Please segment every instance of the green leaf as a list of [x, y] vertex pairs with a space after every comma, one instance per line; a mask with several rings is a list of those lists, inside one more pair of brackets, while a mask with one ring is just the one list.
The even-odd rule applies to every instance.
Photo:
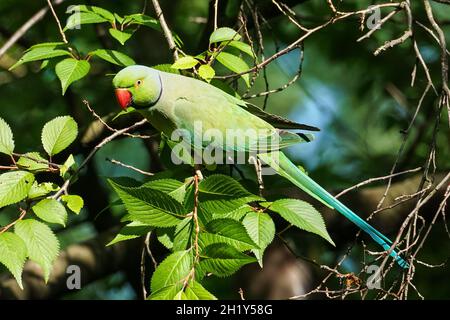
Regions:
[[71, 58], [63, 60], [56, 64], [55, 71], [57, 75], [60, 80], [62, 88], [62, 95], [64, 95], [69, 85], [78, 80], [84, 77], [88, 74], [90, 69], [90, 65], [88, 61], [84, 60], [79, 60]]
[[[242, 59], [239, 57], [234, 55], [227, 52], [226, 52], [221, 51], [216, 57], [217, 61], [218, 61], [227, 68], [232, 71], [238, 74], [244, 72], [248, 71], [250, 69], [246, 62]], [[244, 80], [248, 87], [249, 85], [249, 74], [248, 73], [241, 76]]]
[[160, 71], [167, 72], [167, 73], [180, 74], [180, 71], [176, 69], [173, 69], [171, 64], [158, 64], [160, 65], [155, 65], [151, 67]]
[[28, 198], [30, 199], [34, 199], [40, 197], [42, 197], [53, 191], [55, 191], [59, 190], [59, 186], [53, 183], [49, 182], [45, 182], [38, 184], [36, 180], [34, 182], [28, 193]]
[[234, 179], [226, 175], [216, 174], [217, 175], [212, 175], [199, 183], [199, 197], [200, 207], [209, 212], [217, 217], [220, 215], [224, 215], [241, 207], [245, 204], [252, 201], [262, 200], [262, 198], [252, 194], [246, 190]]
[[281, 199], [271, 203], [262, 203], [262, 205], [279, 214], [290, 223], [306, 231], [314, 233], [322, 237], [333, 245], [335, 245], [328, 233], [325, 224], [321, 215], [310, 203], [296, 199]]
[[60, 44], [56, 44], [52, 43], [51, 45], [36, 46], [32, 47], [27, 51], [25, 53], [14, 65], [8, 69], [11, 70], [24, 63], [52, 58], [55, 57], [67, 55], [70, 55], [70, 52], [66, 48], [66, 47]]
[[41, 136], [42, 143], [45, 150], [50, 156], [57, 154], [65, 149], [76, 139], [78, 132], [78, 128], [77, 124], [73, 118], [69, 116], [60, 116], [46, 123], [43, 128]]
[[201, 65], [198, 70], [199, 74], [200, 77], [208, 82], [215, 76], [215, 70], [209, 65]]
[[245, 53], [251, 57], [255, 58], [255, 55], [250, 45], [246, 43], [239, 41], [230, 41], [227, 45], [235, 48]]
[[47, 163], [47, 160], [42, 157], [38, 152], [29, 152], [20, 157], [18, 161], [17, 160], [17, 165], [22, 169], [35, 172], [46, 171], [49, 167]]
[[22, 274], [23, 268], [27, 255], [27, 250], [26, 246], [24, 242], [20, 237], [13, 233], [9, 232], [5, 232], [0, 234], [0, 263], [6, 266], [6, 267], [12, 274], [16, 280], [20, 288], [23, 289], [22, 278]]
[[23, 171], [12, 171], [0, 175], [0, 208], [12, 204], [19, 202], [27, 197], [29, 191], [33, 184], [35, 178], [33, 174], [29, 172]]
[[100, 15], [93, 12], [77, 12], [71, 15], [70, 15], [64, 28], [63, 31], [66, 31], [70, 29], [80, 29], [80, 25], [85, 24], [94, 24], [106, 22], [109, 20]]
[[209, 245], [216, 243], [225, 243], [230, 245], [240, 251], [243, 251], [260, 248], [255, 243], [250, 237], [242, 223], [235, 220], [229, 219], [217, 219], [209, 222], [206, 226], [207, 232], [203, 232], [199, 234], [199, 241], [202, 247], [206, 247]]
[[224, 214], [225, 213], [221, 213], [215, 214], [213, 212], [212, 219], [228, 218], [231, 219], [238, 221], [241, 221], [245, 215], [251, 212], [254, 212], [252, 208], [248, 205], [246, 204], [232, 211], [230, 211]]
[[113, 37], [123, 45], [124, 45], [126, 41], [130, 39], [134, 32], [134, 30], [128, 30], [122, 31], [115, 29], [111, 28], [110, 27], [109, 32], [111, 35]]
[[60, 224], [65, 227], [67, 219], [67, 213], [65, 207], [58, 201], [54, 199], [43, 199], [33, 206], [32, 209], [37, 216], [44, 221], [51, 223]]
[[179, 294], [182, 289], [183, 285], [182, 283], [178, 284], [174, 284], [164, 287], [152, 292], [150, 296], [149, 295], [148, 300], [174, 300]]
[[41, 266], [44, 272], [45, 283], [48, 281], [52, 265], [58, 254], [59, 250], [59, 242], [55, 235], [47, 225], [38, 221], [31, 219], [19, 220], [15, 225], [15, 233], [24, 240], [27, 248], [29, 258]]
[[222, 27], [215, 30], [210, 36], [209, 42], [212, 44], [213, 43], [234, 40], [240, 40], [241, 36], [234, 30], [230, 28], [226, 27]]
[[134, 239], [145, 235], [152, 230], [152, 227], [142, 224], [138, 222], [131, 222], [122, 228], [113, 240], [112, 240], [105, 246], [109, 246], [119, 242]]
[[173, 248], [173, 244], [174, 232], [175, 228], [157, 228], [156, 231], [156, 235], [159, 242], [168, 249], [170, 250]]
[[99, 7], [88, 5], [77, 5], [71, 7], [71, 12], [91, 12], [101, 16], [108, 20], [108, 21], [113, 22], [115, 19], [115, 15], [109, 11], [105, 9]]
[[118, 51], [112, 50], [101, 49], [97, 49], [97, 50], [90, 52], [90, 55], [96, 56], [100, 58], [113, 64], [115, 64], [121, 66], [125, 66], [134, 65], [135, 61], [131, 58], [125, 54]]
[[158, 190], [167, 194], [171, 196], [176, 200], [181, 203], [183, 202], [186, 191], [186, 184], [174, 179], [159, 179], [157, 180], [153, 180], [142, 185], [142, 187], [147, 187], [153, 189]]
[[206, 272], [210, 272], [220, 277], [230, 276], [237, 271], [243, 266], [256, 261], [256, 259], [238, 251], [238, 250], [231, 246], [226, 244], [213, 244], [203, 249], [202, 255], [207, 257], [200, 262], [201, 268], [205, 270]]
[[263, 255], [264, 251], [268, 245], [272, 242], [275, 234], [275, 226], [273, 221], [270, 216], [266, 213], [262, 212], [249, 212], [245, 217], [242, 222], [252, 240], [258, 245], [259, 249], [252, 249], [252, 251], [255, 255], [261, 267], [263, 267]]
[[32, 50], [37, 48], [52, 47], [62, 46], [64, 47], [68, 46], [63, 42], [43, 42], [45, 43], [40, 43], [36, 44], [25, 50], [25, 52], [28, 52]]
[[172, 251], [176, 251], [185, 250], [191, 247], [193, 232], [194, 227], [193, 223], [193, 219], [190, 217], [184, 219], [176, 226], [174, 234]]
[[158, 20], [151, 17], [147, 15], [141, 14], [134, 14], [130, 15], [126, 15], [124, 19], [123, 24], [134, 24], [143, 25], [151, 28], [158, 31], [161, 31], [160, 25]]
[[114, 16], [117, 22], [118, 21], [121, 25], [123, 22], [124, 20], [125, 19], [116, 13], [114, 13]]
[[191, 250], [186, 250], [182, 251], [177, 251], [171, 254], [164, 260], [158, 266], [154, 272], [151, 281], [151, 288], [152, 292], [154, 292], [169, 285], [177, 284], [182, 283], [191, 271], [193, 259]]
[[191, 56], [184, 56], [175, 61], [176, 62], [172, 64], [171, 68], [176, 69], [190, 69], [197, 65], [199, 62], [198, 60]]
[[186, 213], [186, 212], [181, 205], [176, 200], [160, 191], [144, 187], [138, 188], [123, 187], [111, 180], [108, 181], [122, 200], [128, 212], [129, 213], [122, 218], [123, 221], [137, 221], [151, 226], [164, 227], [169, 227], [177, 225], [181, 221], [180, 216]]
[[207, 290], [198, 282], [194, 280], [193, 280], [188, 283], [188, 285], [185, 290], [185, 294], [187, 299], [190, 300], [217, 300], [217, 298], [211, 293]]
[[67, 172], [73, 167], [76, 167], [76, 163], [74, 158], [72, 154], [70, 154], [64, 163], [60, 168], [60, 176], [65, 179], [68, 178]]
[[83, 198], [77, 195], [63, 195], [62, 197], [61, 195], [61, 200], [65, 202], [68, 208], [72, 211], [77, 214], [79, 214], [84, 205], [84, 201]]
[[13, 135], [11, 130], [8, 124], [1, 118], [0, 119], [0, 153], [4, 153], [5, 154], [10, 155], [13, 153], [15, 145], [14, 144]]

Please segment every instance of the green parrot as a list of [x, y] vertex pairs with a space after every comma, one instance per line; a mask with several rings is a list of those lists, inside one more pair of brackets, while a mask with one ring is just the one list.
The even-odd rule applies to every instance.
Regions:
[[[204, 150], [212, 146], [227, 152], [240, 152], [255, 153], [260, 160], [308, 194], [327, 206], [336, 210], [372, 237], [385, 250], [390, 250], [390, 255], [395, 258], [399, 265], [405, 269], [410, 265], [391, 247], [393, 242], [361, 218], [330, 194], [290, 161], [280, 149], [301, 142], [308, 142], [312, 136], [290, 132], [286, 130], [295, 129], [318, 131], [315, 127], [297, 123], [266, 112], [255, 106], [226, 93], [218, 88], [203, 81], [177, 74], [164, 72], [141, 65], [134, 65], [122, 69], [113, 79], [117, 101], [123, 110], [132, 105], [136, 109], [157, 129], [168, 137], [179, 131], [183, 137], [187, 136], [190, 142], [194, 141], [194, 150]], [[229, 132], [252, 132], [251, 138], [239, 139], [235, 136], [227, 139]], [[212, 139], [203, 132], [213, 132], [227, 138]]]

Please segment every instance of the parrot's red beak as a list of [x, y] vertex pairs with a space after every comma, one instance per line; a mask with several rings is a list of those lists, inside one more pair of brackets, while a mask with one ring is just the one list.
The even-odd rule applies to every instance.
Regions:
[[117, 101], [122, 109], [126, 109], [131, 103], [132, 101], [132, 97], [131, 93], [127, 89], [119, 88], [117, 89], [115, 89], [115, 93], [117, 100]]

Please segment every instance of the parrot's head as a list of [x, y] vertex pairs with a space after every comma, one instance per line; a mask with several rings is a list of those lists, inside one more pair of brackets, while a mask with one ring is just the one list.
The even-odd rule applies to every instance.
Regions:
[[147, 108], [157, 103], [162, 93], [162, 85], [160, 76], [157, 70], [145, 66], [137, 65], [129, 66], [117, 73], [113, 80], [113, 85], [115, 88], [115, 92], [117, 100], [121, 108], [124, 109], [132, 105], [136, 108]]

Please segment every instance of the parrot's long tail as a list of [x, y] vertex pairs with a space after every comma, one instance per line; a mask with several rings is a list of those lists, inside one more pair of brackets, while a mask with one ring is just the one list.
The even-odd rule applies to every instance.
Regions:
[[[330, 194], [301, 170], [294, 165], [282, 152], [277, 151], [275, 152], [259, 154], [258, 157], [265, 163], [271, 167], [280, 175], [286, 178], [298, 187], [313, 197], [331, 208], [335, 209], [373, 238], [375, 242], [381, 245], [385, 250], [389, 250], [393, 242], [361, 218], [346, 206]], [[408, 268], [409, 266], [407, 262], [394, 250], [391, 250], [390, 255], [395, 258], [399, 265], [404, 268]]]

